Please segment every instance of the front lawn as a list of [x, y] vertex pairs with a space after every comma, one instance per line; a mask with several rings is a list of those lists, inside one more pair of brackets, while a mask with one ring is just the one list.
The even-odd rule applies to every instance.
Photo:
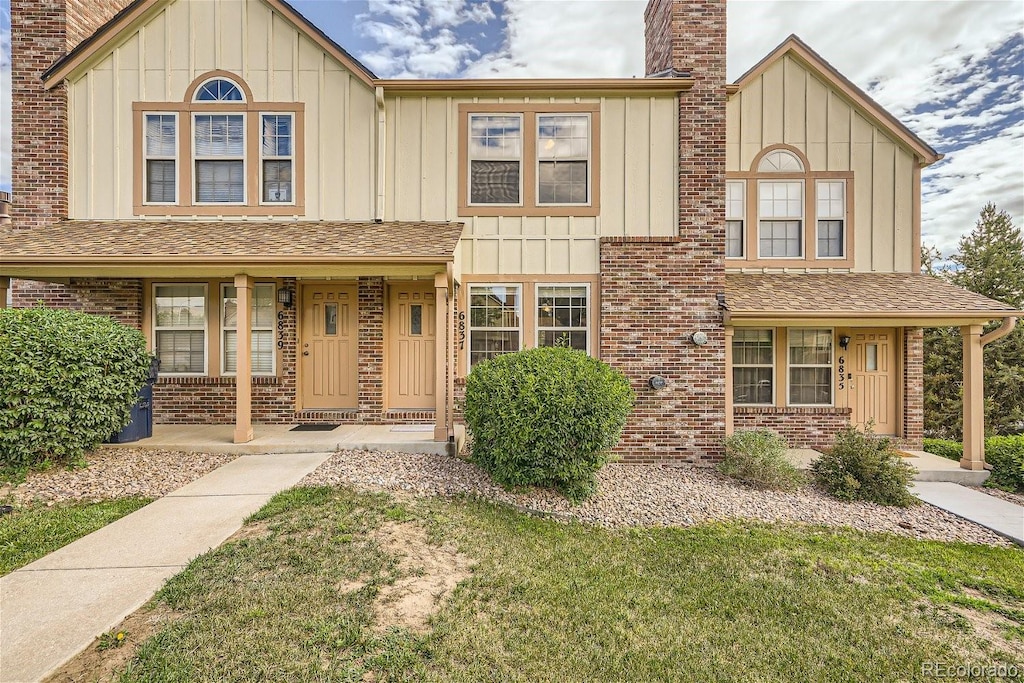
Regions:
[[173, 614], [155, 635], [142, 642], [121, 680], [208, 681], [314, 680], [541, 681], [763, 680], [836, 681], [928, 680], [922, 665], [1024, 662], [1024, 553], [1017, 549], [920, 541], [834, 529], [747, 523], [714, 524], [685, 529], [608, 530], [529, 517], [499, 505], [473, 500], [421, 499], [407, 502], [340, 489], [310, 488], [282, 492], [257, 513], [236, 539], [197, 559], [154, 597], [154, 605]]
[[0, 576], [5, 575], [152, 502], [150, 498], [122, 498], [92, 503], [61, 503], [48, 506], [40, 503], [23, 506], [15, 505], [13, 511], [0, 517]]

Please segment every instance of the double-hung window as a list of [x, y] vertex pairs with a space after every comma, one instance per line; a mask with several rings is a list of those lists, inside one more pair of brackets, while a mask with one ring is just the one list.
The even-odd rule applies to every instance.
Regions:
[[789, 405], [832, 405], [833, 332], [829, 329], [816, 329], [792, 328], [788, 331], [789, 391]]
[[774, 362], [773, 329], [745, 329], [741, 328], [734, 331], [732, 346], [733, 384], [733, 402], [738, 405], [771, 405], [774, 400]]
[[521, 326], [522, 290], [520, 285], [471, 285], [469, 291], [469, 360], [470, 368], [477, 363], [505, 353], [517, 351], [521, 349]]
[[742, 181], [726, 181], [726, 257], [731, 258], [743, 258], [745, 250], [745, 205], [746, 183]]
[[470, 203], [479, 205], [500, 204], [519, 205], [522, 201], [523, 119], [522, 114], [470, 114], [469, 119], [469, 167]]
[[835, 181], [824, 181], [820, 180], [816, 182], [817, 244], [817, 257], [822, 258], [843, 258], [845, 254], [845, 237], [846, 209], [845, 182], [841, 180]]
[[[274, 332], [275, 292], [273, 283], [255, 283], [251, 291], [250, 319], [251, 339], [251, 371], [253, 375], [273, 375], [275, 370]], [[224, 284], [222, 288], [221, 327], [221, 342], [222, 374], [234, 374], [237, 370], [237, 291], [234, 285]]]
[[200, 204], [219, 203], [242, 204], [246, 199], [245, 174], [245, 117], [241, 114], [195, 114], [193, 120], [195, 171], [195, 202]]
[[154, 345], [157, 357], [160, 361], [161, 372], [165, 374], [206, 374], [207, 286], [200, 283], [182, 283], [178, 284], [157, 284], [153, 286]]
[[803, 256], [803, 182], [798, 180], [792, 181], [758, 181], [759, 203], [759, 257], [764, 258], [799, 258]]
[[563, 346], [587, 352], [589, 348], [588, 341], [588, 312], [589, 288], [587, 284], [575, 285], [537, 285], [537, 309], [536, 314], [537, 346]]
[[589, 187], [590, 119], [589, 114], [537, 114], [537, 204], [567, 205], [572, 204], [586, 205], [589, 201], [588, 192]]
[[262, 203], [291, 203], [293, 199], [293, 178], [294, 166], [293, 131], [294, 117], [290, 114], [261, 114], [261, 151]]
[[144, 172], [144, 201], [150, 204], [173, 204], [177, 202], [177, 115], [172, 113], [156, 113], [145, 115]]

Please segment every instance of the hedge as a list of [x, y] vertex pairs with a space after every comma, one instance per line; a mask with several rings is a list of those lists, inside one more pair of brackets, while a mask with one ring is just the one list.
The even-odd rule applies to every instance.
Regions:
[[117, 323], [109, 318], [56, 309], [31, 308], [27, 309], [0, 309], [0, 466], [13, 469], [38, 467], [48, 463], [66, 463], [76, 461], [127, 424], [139, 390], [147, 376], [150, 362], [144, 337], [139, 331]]

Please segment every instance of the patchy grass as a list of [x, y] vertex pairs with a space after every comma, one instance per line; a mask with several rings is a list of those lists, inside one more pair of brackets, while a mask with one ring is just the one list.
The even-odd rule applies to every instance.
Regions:
[[106, 525], [148, 504], [152, 500], [147, 498], [123, 498], [92, 503], [81, 502], [47, 505], [15, 506], [13, 512], [0, 517], [0, 575], [5, 575]]
[[[177, 616], [143, 644], [121, 675], [121, 681], [249, 681], [282, 680], [476, 681], [773, 680], [830, 681], [927, 680], [922, 663], [1010, 663], [1024, 660], [1024, 552], [1013, 549], [919, 541], [833, 529], [745, 523], [715, 524], [686, 529], [608, 530], [529, 517], [486, 501], [404, 500], [337, 489], [295, 489], [272, 498], [235, 540], [199, 558], [166, 585], [154, 600]], [[387, 598], [396, 585], [445, 573], [448, 565], [470, 577], [433, 602], [422, 628], [410, 627], [391, 613], [402, 610], [402, 601]]]

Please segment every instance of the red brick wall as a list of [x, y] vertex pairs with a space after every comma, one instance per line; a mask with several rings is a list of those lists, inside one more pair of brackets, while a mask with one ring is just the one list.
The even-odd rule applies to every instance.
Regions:
[[54, 285], [31, 281], [18, 281], [20, 286], [12, 291], [12, 305], [19, 308], [40, 305], [108, 316], [124, 324], [141, 329], [142, 313], [142, 285], [141, 280], [104, 278], [72, 278], [68, 286]]
[[359, 279], [358, 300], [358, 401], [360, 420], [367, 422], [380, 422], [384, 404], [384, 283], [382, 277], [364, 277]]
[[[724, 292], [724, 237], [726, 33], [725, 1], [686, 2], [682, 0], [651, 0], [646, 11], [646, 71], [653, 74], [670, 68], [688, 73], [696, 81], [693, 89], [680, 95], [678, 152], [679, 216], [676, 238], [603, 238], [601, 245], [601, 358], [626, 373], [637, 394], [637, 402], [616, 451], [624, 459], [638, 462], [687, 461], [705, 464], [719, 460], [723, 454], [725, 397], [724, 390], [725, 364], [724, 329], [716, 295]], [[668, 383], [661, 391], [647, 388], [647, 381], [652, 375], [664, 376]], [[708, 335], [708, 344], [698, 348], [689, 338], [697, 330]]]
[[923, 447], [924, 396], [923, 377], [923, 331], [919, 328], [904, 328], [904, 356], [903, 437], [901, 441], [906, 449], [919, 450]]
[[790, 448], [812, 448], [819, 450], [831, 447], [836, 434], [850, 423], [851, 408], [822, 407], [818, 408], [804, 407], [770, 407], [736, 406], [734, 410], [734, 427], [736, 431], [764, 428], [772, 430], [784, 438]]

